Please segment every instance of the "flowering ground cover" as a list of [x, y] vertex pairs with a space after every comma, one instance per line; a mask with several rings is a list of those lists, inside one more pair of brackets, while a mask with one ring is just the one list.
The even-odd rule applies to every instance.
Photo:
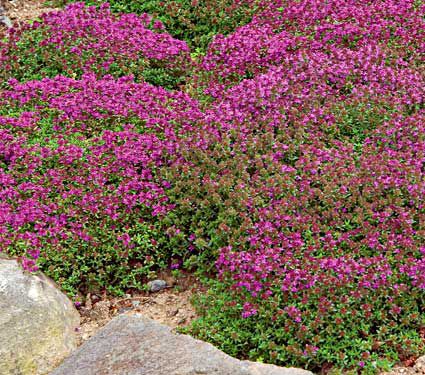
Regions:
[[[24, 268], [34, 271], [40, 269], [56, 280], [69, 294], [101, 289], [117, 294], [142, 287], [157, 269], [165, 267], [190, 269], [203, 275], [210, 289], [196, 304], [203, 316], [192, 325], [190, 332], [235, 356], [282, 365], [300, 366], [316, 371], [325, 367], [369, 374], [425, 352], [425, 146], [424, 5], [422, 1], [314, 1], [255, 1], [255, 12], [238, 19], [225, 2], [211, 2], [217, 16], [232, 20], [228, 29], [209, 29], [218, 33], [204, 49], [191, 50], [183, 38], [196, 37], [166, 29], [174, 24], [157, 21], [161, 9], [153, 10], [154, 18], [134, 9], [140, 15], [112, 13], [106, 3], [97, 8], [75, 3], [9, 35], [0, 45], [0, 133], [0, 250], [21, 257]], [[185, 6], [191, 17], [201, 17], [196, 3]]]
[[[213, 37], [217, 34], [228, 34], [236, 29], [236, 27], [246, 23], [250, 21], [255, 13], [268, 3], [257, 0], [170, 0], [166, 1], [156, 0], [145, 1], [141, 0], [127, 1], [129, 0], [111, 0], [110, 3], [111, 10], [115, 13], [131, 13], [142, 14], [147, 13], [151, 15], [162, 22], [170, 34], [179, 39], [184, 40], [192, 47], [193, 51], [199, 50], [204, 51]], [[74, 0], [50, 0], [50, 3], [56, 6], [62, 6], [76, 1]], [[105, 2], [101, 0], [87, 0], [86, 5], [99, 5]]]
[[83, 73], [94, 72], [99, 78], [107, 74], [117, 77], [132, 74], [137, 81], [142, 79], [155, 84], [170, 88], [176, 87], [184, 78], [189, 62], [189, 48], [185, 42], [173, 38], [168, 34], [160, 31], [164, 28], [161, 22], [146, 14], [139, 16], [132, 14], [113, 15], [107, 5], [87, 7], [82, 3], [70, 4], [65, 12], [51, 12], [45, 15], [42, 22], [35, 22], [18, 30], [12, 30], [8, 39], [2, 46], [2, 69], [0, 76], [4, 80], [11, 78], [29, 80], [55, 76], [60, 74], [79, 79]]

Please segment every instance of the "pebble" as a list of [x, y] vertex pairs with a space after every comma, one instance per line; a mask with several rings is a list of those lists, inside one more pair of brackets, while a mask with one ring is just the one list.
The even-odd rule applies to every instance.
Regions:
[[153, 292], [157, 292], [166, 288], [167, 288], [167, 284], [166, 281], [158, 279], [159, 280], [155, 280], [148, 282], [147, 286], [148, 284], [149, 291]]
[[175, 308], [168, 311], [168, 316], [172, 317], [173, 316], [177, 315], [179, 311], [179, 309], [177, 308]]
[[132, 310], [132, 308], [128, 307], [122, 307], [124, 308], [120, 308], [118, 311], [119, 314], [123, 314], [128, 312]]

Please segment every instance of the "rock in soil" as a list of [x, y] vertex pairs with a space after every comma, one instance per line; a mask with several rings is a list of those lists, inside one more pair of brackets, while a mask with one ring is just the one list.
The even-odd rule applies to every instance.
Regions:
[[154, 280], [147, 283], [149, 290], [149, 291], [154, 292], [158, 292], [168, 287], [166, 281], [162, 280]]

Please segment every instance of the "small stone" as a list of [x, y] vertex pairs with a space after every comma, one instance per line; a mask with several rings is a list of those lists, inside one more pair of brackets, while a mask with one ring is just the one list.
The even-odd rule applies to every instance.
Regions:
[[170, 309], [168, 312], [168, 316], [172, 317], [173, 316], [177, 315], [179, 311], [179, 309], [177, 308], [173, 308], [175, 309]]
[[167, 287], [167, 283], [163, 280], [154, 280], [147, 283], [150, 292], [157, 292], [166, 288]]
[[136, 300], [132, 300], [134, 301], [131, 301], [133, 307], [138, 307], [140, 305], [140, 301]]
[[123, 307], [125, 308], [120, 308], [118, 311], [119, 314], [123, 314], [132, 310], [132, 308], [128, 307]]

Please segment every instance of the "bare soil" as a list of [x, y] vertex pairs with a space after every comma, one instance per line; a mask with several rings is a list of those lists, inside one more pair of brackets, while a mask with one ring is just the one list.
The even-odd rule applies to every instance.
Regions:
[[46, 0], [0, 0], [0, 4], [5, 11], [5, 15], [9, 17], [9, 18], [16, 27], [23, 23], [36, 19], [43, 13], [54, 10], [59, 10], [56, 8], [50, 8], [45, 6]]
[[92, 336], [102, 327], [117, 315], [124, 313], [129, 314], [140, 313], [163, 324], [167, 325], [174, 329], [178, 327], [188, 326], [192, 320], [198, 317], [196, 312], [191, 303], [192, 297], [203, 290], [196, 278], [190, 274], [184, 275], [177, 280], [168, 274], [163, 273], [157, 276], [159, 279], [163, 279], [167, 282], [168, 288], [156, 293], [152, 293], [139, 291], [131, 294], [127, 294], [124, 298], [120, 298], [88, 294], [85, 299], [85, 304], [80, 307], [79, 310], [81, 317], [81, 325], [78, 334], [79, 340], [79, 344], [81, 344]]

